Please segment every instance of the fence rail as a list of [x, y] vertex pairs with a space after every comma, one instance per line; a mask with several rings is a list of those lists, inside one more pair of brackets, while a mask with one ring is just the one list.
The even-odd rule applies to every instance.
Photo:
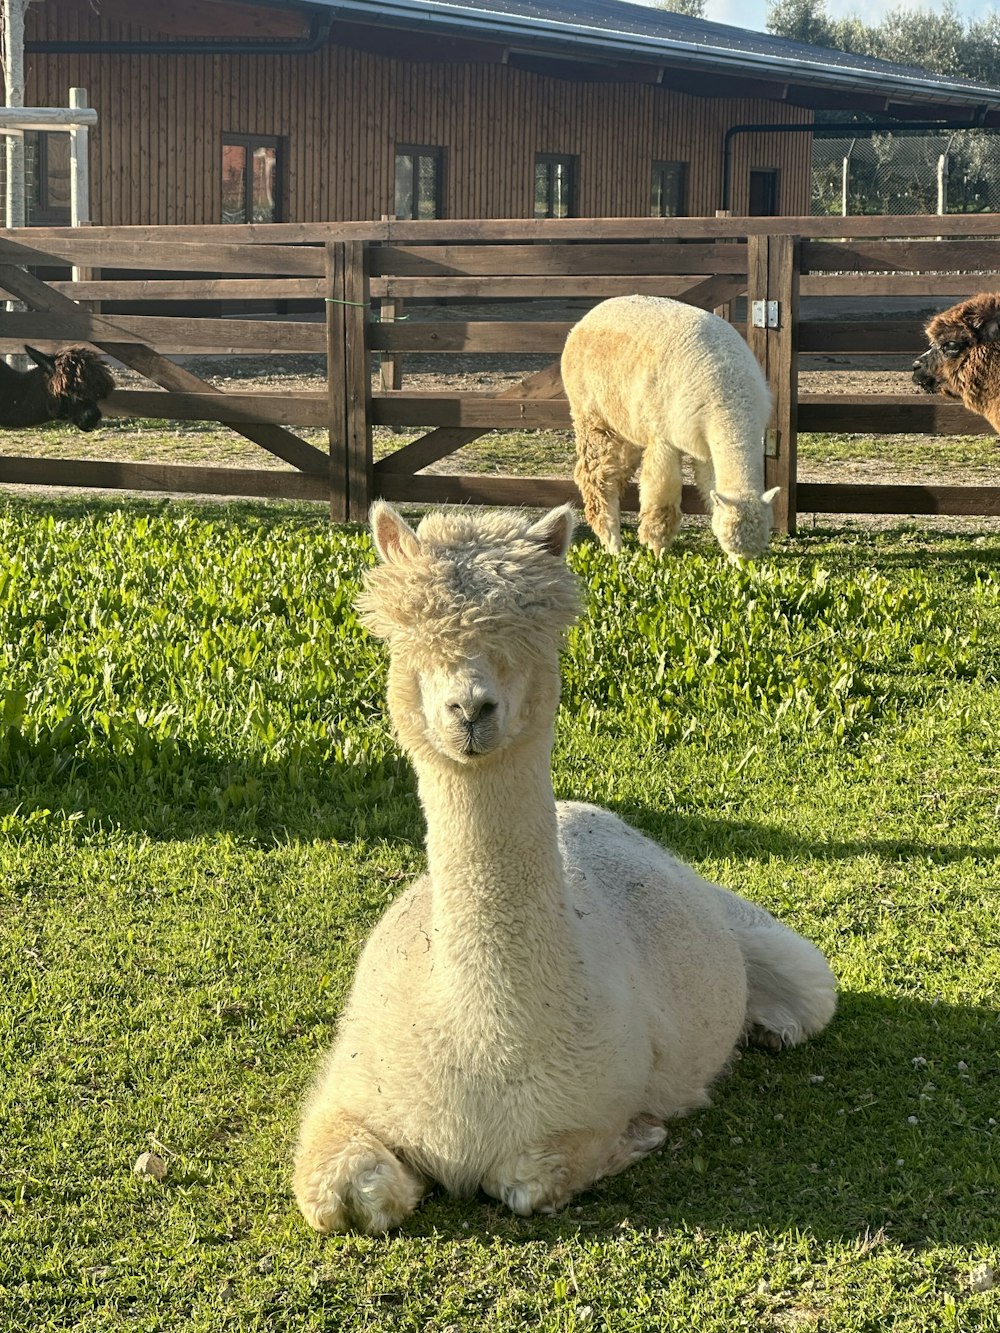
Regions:
[[[0, 482], [328, 499], [335, 520], [362, 519], [377, 495], [404, 502], [455, 500], [542, 505], [575, 497], [571, 479], [423, 473], [488, 430], [568, 428], [569, 415], [558, 372], [558, 356], [572, 320], [505, 317], [505, 303], [572, 299], [580, 309], [607, 296], [639, 292], [675, 297], [704, 308], [730, 312], [734, 301], [777, 303], [778, 319], [770, 328], [749, 323], [745, 334], [771, 385], [775, 406], [765, 454], [766, 484], [781, 486], [777, 525], [793, 532], [798, 512], [1000, 514], [1000, 491], [992, 488], [797, 484], [797, 432], [989, 434], [987, 423], [958, 404], [924, 395], [800, 395], [799, 368], [815, 355], [917, 354], [924, 344], [916, 318], [880, 318], [885, 298], [918, 295], [941, 304], [1000, 284], [1000, 218], [948, 217], [613, 219], [288, 224], [202, 228], [39, 228], [0, 232], [0, 290], [28, 308], [0, 314], [0, 351], [85, 340], [138, 371], [156, 387], [116, 391], [108, 410], [122, 416], [223, 422], [287, 466], [242, 468], [0, 456]], [[219, 354], [288, 356], [292, 352], [325, 356], [328, 383], [322, 392], [223, 393], [171, 357]], [[401, 386], [399, 358], [414, 354], [551, 356], [547, 367], [498, 393], [422, 392]], [[800, 319], [801, 299], [846, 297], [871, 303], [872, 319]], [[371, 430], [379, 426], [429, 428], [374, 463]], [[403, 301], [461, 302], [485, 317], [431, 318], [416, 304], [400, 319]], [[325, 451], [295, 433], [296, 426], [326, 429]], [[88, 281], [69, 282], [61, 271], [71, 265], [90, 270]], [[384, 361], [381, 389], [373, 390], [371, 368], [375, 356]], [[688, 487], [684, 507], [701, 510], [699, 495]], [[296, 311], [275, 317], [275, 302], [294, 303]]]

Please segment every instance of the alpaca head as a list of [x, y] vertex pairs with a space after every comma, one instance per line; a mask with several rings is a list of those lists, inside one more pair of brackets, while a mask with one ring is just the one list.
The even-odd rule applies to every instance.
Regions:
[[1000, 363], [997, 359], [997, 351], [1000, 347], [1000, 293], [982, 293], [952, 307], [932, 318], [924, 329], [930, 344], [927, 350], [913, 362], [912, 378], [919, 387], [929, 393], [937, 392], [962, 400], [971, 410], [983, 412], [995, 408], [1000, 394]]
[[710, 497], [712, 505], [711, 524], [713, 532], [719, 544], [732, 561], [760, 556], [767, 548], [773, 523], [772, 505], [781, 488], [776, 486], [761, 495], [727, 496], [712, 490]]
[[88, 348], [78, 346], [61, 349], [52, 357], [26, 344], [25, 351], [45, 377], [49, 412], [52, 420], [67, 420], [83, 431], [91, 431], [101, 422], [102, 416], [98, 403], [109, 396], [115, 387], [113, 378], [98, 354]]
[[579, 611], [579, 583], [564, 561], [575, 522], [569, 505], [555, 509], [537, 522], [517, 512], [456, 509], [428, 514], [415, 531], [384, 501], [372, 508], [371, 527], [380, 563], [368, 573], [359, 606], [365, 625], [387, 643], [390, 653], [388, 705], [400, 741], [413, 758], [442, 759], [461, 765], [482, 764], [528, 735], [548, 737], [559, 694], [558, 654], [563, 632]]

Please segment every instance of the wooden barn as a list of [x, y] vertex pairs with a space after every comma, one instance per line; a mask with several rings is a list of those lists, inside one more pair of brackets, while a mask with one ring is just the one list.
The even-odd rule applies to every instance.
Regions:
[[[367, 220], [383, 216], [463, 218], [710, 215], [722, 207], [743, 215], [809, 213], [810, 124], [817, 108], [839, 108], [954, 125], [1000, 124], [1000, 91], [614, 0], [213, 0], [40, 0], [28, 10], [25, 102], [32, 106], [65, 106], [69, 87], [84, 87], [100, 121], [91, 138], [91, 219], [98, 224], [213, 224], [225, 222]], [[67, 135], [31, 134], [28, 145], [30, 172], [29, 223], [56, 225], [69, 221]]]

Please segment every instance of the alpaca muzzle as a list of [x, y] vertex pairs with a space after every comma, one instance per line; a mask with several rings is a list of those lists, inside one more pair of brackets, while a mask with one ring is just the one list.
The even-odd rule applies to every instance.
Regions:
[[97, 427], [103, 419], [102, 413], [96, 404], [86, 403], [72, 405], [65, 417], [82, 431], [87, 432], [91, 431]]
[[934, 349], [931, 348], [912, 362], [912, 380], [924, 392], [933, 393], [937, 390], [939, 381], [934, 369]]

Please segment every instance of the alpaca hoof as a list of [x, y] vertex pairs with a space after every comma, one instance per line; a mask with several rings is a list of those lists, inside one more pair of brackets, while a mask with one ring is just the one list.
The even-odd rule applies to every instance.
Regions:
[[516, 1215], [526, 1217], [535, 1213], [552, 1214], [562, 1209], [568, 1202], [574, 1191], [570, 1181], [570, 1173], [565, 1163], [553, 1161], [549, 1154], [528, 1151], [519, 1155], [516, 1159], [508, 1164], [510, 1174], [484, 1179], [481, 1185], [485, 1192], [503, 1203]]
[[666, 1139], [667, 1131], [662, 1121], [651, 1115], [643, 1113], [631, 1120], [600, 1172], [599, 1178], [619, 1173], [660, 1147]]
[[640, 514], [638, 534], [640, 543], [650, 548], [657, 557], [671, 545], [680, 527], [682, 515], [679, 507], [672, 507], [661, 512]]
[[745, 1043], [749, 1046], [774, 1053], [779, 1052], [794, 1043], [786, 1038], [782, 1033], [755, 1024], [747, 1030], [745, 1037]]
[[301, 1162], [295, 1174], [295, 1193], [300, 1208], [310, 1226], [324, 1234], [353, 1230], [371, 1234], [382, 1234], [397, 1227], [416, 1207], [425, 1193], [425, 1181], [380, 1145], [376, 1151], [341, 1152], [311, 1168]]

